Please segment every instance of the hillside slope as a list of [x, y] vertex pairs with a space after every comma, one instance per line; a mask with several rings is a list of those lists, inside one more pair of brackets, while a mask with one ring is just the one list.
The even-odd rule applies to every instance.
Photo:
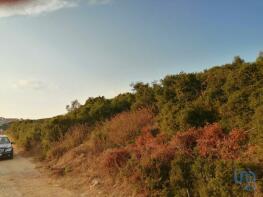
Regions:
[[[104, 184], [116, 188], [116, 183], [120, 183], [120, 190], [126, 187], [127, 193], [148, 196], [261, 196], [263, 188], [263, 156], [263, 57], [259, 57], [255, 62], [249, 63], [236, 56], [233, 63], [221, 66], [217, 66], [199, 73], [182, 73], [174, 75], [168, 75], [157, 83], [150, 84], [140, 83], [133, 84], [134, 92], [122, 94], [112, 99], [107, 99], [103, 97], [89, 98], [84, 105], [76, 107], [72, 106], [70, 111], [65, 115], [48, 119], [19, 121], [12, 124], [9, 131], [19, 144], [30, 150], [34, 149], [41, 158], [47, 162], [50, 169], [62, 176], [69, 176], [82, 175], [88, 179], [94, 177], [104, 177]], [[233, 182], [234, 170], [252, 169], [256, 174], [257, 178], [254, 189], [250, 191], [244, 190], [244, 186]]]
[[6, 129], [10, 123], [17, 121], [19, 119], [13, 119], [15, 118], [9, 119], [11, 118], [6, 118], [0, 117], [0, 129]]

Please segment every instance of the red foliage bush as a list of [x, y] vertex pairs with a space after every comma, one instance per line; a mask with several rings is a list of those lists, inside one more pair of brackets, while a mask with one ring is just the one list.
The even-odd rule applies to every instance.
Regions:
[[244, 147], [248, 147], [246, 145], [247, 137], [246, 133], [237, 129], [233, 129], [230, 133], [222, 142], [220, 146], [220, 155], [222, 159], [235, 159], [239, 157], [241, 152]]
[[128, 150], [124, 148], [118, 148], [114, 149], [111, 149], [105, 152], [103, 156], [102, 163], [103, 163], [103, 167], [107, 170], [108, 173], [113, 173], [117, 172], [120, 168], [124, 166], [126, 163], [131, 157], [131, 156]]
[[[152, 172], [158, 171], [161, 166], [165, 166], [169, 168], [171, 161], [179, 154], [193, 157], [197, 154], [203, 157], [208, 157], [224, 159], [237, 159], [246, 141], [246, 134], [240, 130], [234, 129], [228, 134], [225, 134], [222, 128], [217, 124], [210, 124], [202, 128], [196, 129], [194, 128], [184, 132], [179, 132], [173, 137], [170, 139], [166, 134], [153, 135], [151, 127], [144, 128], [140, 136], [137, 137], [134, 144], [129, 144], [121, 148], [111, 149], [105, 152], [104, 157], [104, 167], [110, 172], [115, 172], [121, 168], [124, 167], [128, 160], [131, 158], [133, 163], [136, 167], [141, 166], [136, 169], [148, 169]], [[143, 175], [142, 172], [135, 170], [136, 176], [130, 175], [136, 180], [142, 180]]]
[[168, 136], [164, 134], [159, 134], [161, 135], [154, 136], [150, 130], [144, 130], [143, 134], [137, 138], [134, 145], [129, 147], [131, 148], [130, 149], [133, 154], [140, 164], [142, 166], [146, 166], [150, 164], [153, 160], [159, 163], [168, 163], [174, 158], [175, 152], [169, 144], [169, 140]]
[[219, 124], [215, 123], [215, 124], [208, 125], [203, 128], [201, 134], [198, 139], [197, 142], [199, 153], [201, 156], [205, 157], [207, 156], [218, 157], [218, 150], [219, 146], [224, 138], [225, 137], [222, 129]]
[[170, 144], [173, 148], [175, 150], [179, 153], [182, 154], [186, 154], [190, 156], [194, 155], [193, 154], [193, 150], [197, 143], [197, 140], [200, 134], [200, 129], [189, 129], [188, 131], [182, 132], [178, 132], [172, 139], [170, 143]]
[[150, 130], [146, 130], [136, 139], [135, 144], [129, 146], [129, 150], [142, 165], [147, 165], [148, 162], [152, 160], [156, 160], [160, 162], [169, 162], [174, 158], [176, 154], [183, 154], [187, 156], [194, 156], [195, 153], [194, 150], [197, 147], [198, 152], [197, 153], [203, 157], [209, 157], [225, 159], [234, 159], [238, 158], [239, 154], [246, 139], [246, 134], [239, 130], [235, 129], [231, 131], [229, 135], [225, 134], [223, 130], [219, 124], [211, 124], [201, 128], [197, 129], [193, 128], [187, 131], [183, 132], [178, 132], [170, 141], [167, 135], [161, 134], [154, 137]]
[[211, 156], [216, 158], [227, 159], [237, 159], [240, 155], [240, 153], [242, 149], [245, 144], [247, 137], [247, 135], [242, 131], [237, 129], [233, 129], [228, 135], [224, 133], [223, 129], [221, 128], [219, 124], [212, 124], [204, 127], [201, 134], [197, 140], [197, 144], [199, 152], [200, 155], [204, 157]]

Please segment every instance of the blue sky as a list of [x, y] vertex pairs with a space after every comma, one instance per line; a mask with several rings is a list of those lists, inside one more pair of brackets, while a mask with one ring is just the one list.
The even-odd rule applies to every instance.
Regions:
[[193, 0], [69, 0], [44, 0], [31, 0], [39, 3], [37, 4], [30, 3], [23, 5], [0, 5], [0, 112], [0, 116], [23, 118], [43, 118], [65, 113], [65, 106], [72, 100], [77, 99], [83, 103], [87, 98], [101, 95], [112, 97], [119, 93], [131, 90], [130, 84], [137, 81], [150, 82], [161, 79], [167, 74], [173, 74], [181, 71], [190, 72], [201, 71], [206, 68], [231, 62], [234, 56], [239, 55], [247, 61], [253, 61], [263, 47], [263, 11], [263, 0], [244, 1], [236, 0], [229, 1], [225, 0], [218, 1], [204, 0], [197, 1]]

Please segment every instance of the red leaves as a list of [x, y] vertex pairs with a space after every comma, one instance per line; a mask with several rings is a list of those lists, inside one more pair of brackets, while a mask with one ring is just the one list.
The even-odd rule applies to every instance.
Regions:
[[114, 149], [107, 151], [105, 162], [105, 166], [108, 168], [118, 168], [124, 165], [126, 161], [134, 156], [134, 157], [140, 165], [145, 166], [151, 165], [151, 161], [155, 160], [160, 164], [169, 164], [169, 162], [175, 158], [176, 154], [180, 154], [193, 157], [197, 155], [197, 154], [203, 157], [208, 157], [222, 159], [235, 159], [239, 158], [241, 152], [245, 146], [247, 137], [245, 133], [237, 129], [233, 129], [229, 134], [225, 134], [220, 125], [215, 123], [216, 124], [211, 124], [199, 129], [190, 129], [184, 132], [178, 132], [170, 141], [168, 136], [161, 134], [154, 137], [149, 129], [145, 129], [140, 136], [136, 138], [135, 143], [129, 145], [124, 148]]
[[199, 149], [199, 154], [204, 157], [210, 156], [212, 157], [224, 159], [237, 159], [239, 156], [243, 147], [244, 143], [245, 142], [247, 138], [245, 133], [244, 132], [237, 129], [233, 129], [228, 135], [224, 133], [223, 129], [218, 125], [220, 124], [213, 124], [205, 126], [202, 130], [202, 133], [197, 141], [198, 151]]
[[117, 148], [115, 149], [111, 149], [105, 152], [103, 159], [103, 165], [109, 173], [113, 173], [119, 169], [119, 168], [123, 167], [131, 156], [128, 150], [124, 148]]
[[247, 139], [247, 135], [243, 132], [239, 130], [235, 129], [233, 129], [230, 133], [223, 141], [221, 144], [220, 154], [222, 159], [235, 159], [239, 157], [242, 150], [245, 146], [245, 143]]
[[201, 156], [205, 157], [210, 156], [214, 157], [218, 157], [218, 149], [222, 140], [223, 140], [224, 136], [222, 128], [217, 124], [210, 124], [212, 125], [208, 125], [203, 128], [201, 134], [198, 139], [197, 142], [199, 153]]
[[178, 151], [180, 154], [184, 154], [191, 155], [193, 154], [193, 148], [196, 146], [198, 137], [200, 132], [200, 130], [195, 129], [191, 129], [185, 132], [178, 132], [175, 136], [171, 141], [170, 144], [173, 148], [173, 149]]
[[176, 135], [170, 142], [171, 146], [173, 146], [175, 150], [181, 154], [185, 154], [193, 157], [194, 152], [194, 148], [197, 147], [198, 152], [200, 156], [204, 157], [208, 157], [226, 159], [236, 159], [239, 157], [242, 150], [245, 146], [245, 143], [247, 138], [246, 134], [242, 131], [237, 129], [233, 129], [229, 134], [225, 134], [223, 130], [219, 124], [215, 123], [215, 124], [206, 125], [205, 127], [197, 129], [191, 129], [187, 131], [178, 133]]
[[169, 145], [169, 141], [167, 136], [165, 135], [159, 135], [155, 137], [152, 135], [150, 131], [145, 131], [142, 135], [137, 138], [135, 144], [135, 148], [137, 151], [137, 155], [139, 155], [138, 159], [141, 160], [152, 160], [165, 161], [169, 161], [174, 158], [175, 152]]

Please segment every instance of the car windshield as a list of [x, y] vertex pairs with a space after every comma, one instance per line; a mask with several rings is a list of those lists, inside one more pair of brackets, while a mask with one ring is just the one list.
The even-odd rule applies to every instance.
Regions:
[[10, 142], [8, 138], [6, 137], [0, 137], [0, 144], [9, 144]]

